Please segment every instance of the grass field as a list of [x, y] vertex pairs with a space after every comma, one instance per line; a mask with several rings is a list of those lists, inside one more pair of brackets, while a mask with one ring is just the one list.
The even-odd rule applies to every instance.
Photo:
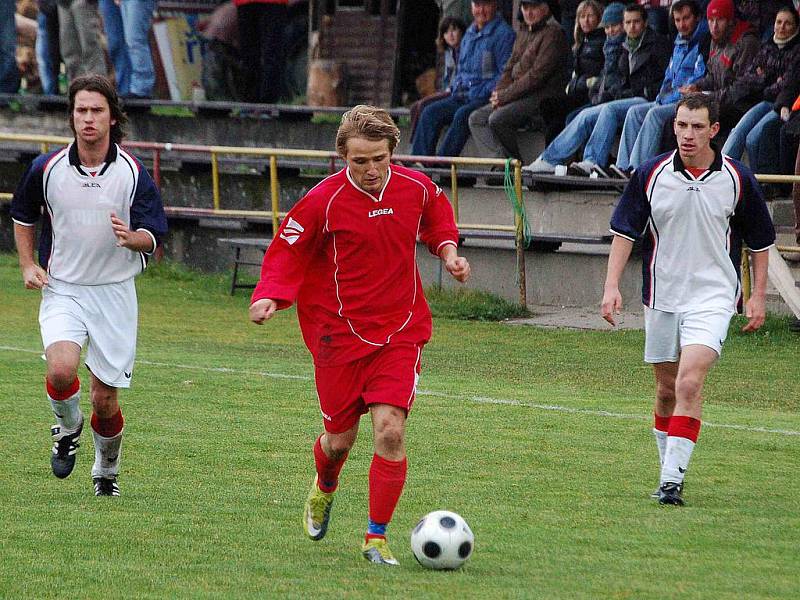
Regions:
[[[247, 323], [247, 294], [229, 297], [225, 278], [199, 276], [163, 265], [139, 277], [140, 327], [134, 386], [121, 394], [126, 424], [119, 499], [93, 497], [91, 487], [92, 441], [85, 431], [75, 472], [67, 480], [56, 480], [49, 471], [51, 413], [44, 397], [37, 294], [23, 289], [14, 256], [0, 257], [0, 598], [236, 598], [240, 597], [575, 598], [800, 598], [800, 395], [799, 338], [786, 331], [786, 320], [771, 319], [763, 332], [745, 336], [733, 328], [722, 360], [708, 380], [704, 426], [687, 480], [685, 508], [661, 507], [648, 497], [658, 480], [656, 449], [650, 431], [651, 373], [641, 362], [642, 332], [577, 332], [438, 318], [424, 357], [420, 391], [408, 426], [409, 478], [388, 536], [402, 567], [377, 568], [358, 556], [366, 515], [371, 431], [367, 419], [344, 471], [327, 538], [317, 544], [304, 538], [299, 515], [314, 471], [310, 448], [321, 426], [313, 385], [311, 361], [300, 339], [294, 311], [286, 311], [262, 328]], [[416, 565], [407, 542], [410, 530], [422, 514], [441, 507], [464, 515], [476, 534], [476, 554], [461, 572], [431, 572]]]

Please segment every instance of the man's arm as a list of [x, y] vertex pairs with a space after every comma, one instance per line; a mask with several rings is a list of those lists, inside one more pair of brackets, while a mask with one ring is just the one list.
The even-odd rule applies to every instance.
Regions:
[[619, 289], [619, 283], [633, 247], [633, 241], [616, 234], [612, 242], [607, 269], [607, 273], [601, 305], [601, 316], [612, 325], [617, 325], [613, 315], [619, 314], [622, 307], [622, 298]]
[[155, 237], [144, 229], [134, 231], [130, 229], [125, 222], [112, 212], [110, 218], [112, 228], [117, 239], [117, 245], [128, 249], [135, 252], [141, 252], [149, 254], [155, 251], [156, 245]]
[[766, 291], [768, 275], [768, 268], [769, 252], [766, 250], [758, 252], [751, 252], [753, 272], [751, 295], [746, 306], [746, 315], [749, 321], [741, 330], [746, 332], [755, 331], [761, 327], [765, 321], [766, 305]]
[[34, 258], [35, 227], [14, 223], [14, 236], [24, 283], [26, 289], [39, 289], [48, 284], [47, 272], [37, 264]]
[[439, 250], [439, 255], [447, 271], [458, 281], [462, 283], [467, 281], [471, 272], [470, 266], [466, 258], [459, 256], [455, 245], [451, 244], [446, 244]]

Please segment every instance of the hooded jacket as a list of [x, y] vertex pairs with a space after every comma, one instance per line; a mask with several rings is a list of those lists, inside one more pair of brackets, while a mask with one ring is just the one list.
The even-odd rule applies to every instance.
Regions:
[[712, 41], [707, 67], [706, 75], [696, 82], [698, 89], [710, 93], [716, 101], [722, 104], [726, 103], [728, 92], [738, 77], [748, 70], [759, 49], [760, 41], [754, 28], [746, 21], [735, 21], [732, 29], [729, 34], [719, 43]]
[[691, 37], [687, 39], [678, 34], [675, 39], [671, 59], [665, 72], [663, 81], [656, 100], [657, 104], [665, 105], [677, 102], [681, 96], [679, 89], [685, 85], [693, 84], [706, 74], [706, 58], [709, 54], [710, 38], [707, 20], [700, 19]]

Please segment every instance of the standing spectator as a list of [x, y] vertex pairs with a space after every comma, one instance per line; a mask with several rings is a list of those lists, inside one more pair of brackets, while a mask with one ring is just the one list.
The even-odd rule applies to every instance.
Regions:
[[17, 37], [15, 21], [15, 0], [0, 0], [0, 93], [13, 94], [18, 93], [20, 82], [20, 76], [16, 60], [16, 43]]
[[781, 94], [788, 81], [786, 72], [800, 53], [799, 16], [793, 8], [781, 8], [775, 18], [773, 39], [764, 44], [752, 62], [749, 72], [737, 79], [729, 95], [742, 110], [751, 106], [730, 133], [723, 148], [724, 153], [736, 159], [741, 159], [746, 148], [751, 169], [758, 173], [776, 173], [779, 161], [777, 140], [779, 133], [781, 108], [791, 108], [793, 100]]
[[59, 95], [59, 79], [61, 59], [59, 44], [59, 28], [57, 4], [56, 0], [38, 0], [36, 55], [42, 89], [43, 93], [47, 95]]
[[[545, 143], [549, 144], [563, 129], [566, 120], [572, 120], [567, 116], [588, 104], [590, 96], [599, 83], [604, 63], [604, 45], [606, 37], [604, 30], [607, 23], [602, 23], [603, 11], [602, 5], [596, 0], [583, 0], [577, 8], [577, 19], [574, 32], [574, 43], [572, 50], [574, 61], [573, 73], [566, 90], [566, 97], [543, 98], [540, 108], [545, 126]], [[623, 3], [613, 3], [614, 9], [618, 15], [614, 22], [622, 24]]]
[[638, 105], [628, 110], [623, 127], [616, 164], [610, 169], [616, 174], [626, 177], [632, 169], [636, 169], [641, 163], [657, 154], [660, 146], [663, 127], [675, 114], [675, 104], [681, 97], [680, 88], [694, 83], [704, 76], [706, 71], [706, 59], [709, 53], [710, 39], [707, 22], [701, 14], [699, 5], [696, 0], [678, 0], [672, 4], [671, 14], [678, 33], [674, 43], [672, 56], [657, 98], [652, 102]]
[[285, 59], [283, 44], [283, 38], [288, 16], [288, 0], [234, 0], [237, 9], [241, 57], [243, 62], [247, 67], [246, 74], [248, 79], [244, 93], [245, 99], [250, 102], [263, 103], [277, 103], [281, 97]]
[[473, 112], [469, 117], [469, 128], [483, 156], [521, 158], [517, 137], [517, 130], [539, 114], [540, 103], [547, 98], [563, 98], [565, 79], [561, 58], [569, 51], [559, 24], [552, 16], [547, 2], [540, 0], [522, 0], [520, 7], [525, 28], [518, 32], [512, 53], [495, 88], [490, 95], [489, 103]]
[[149, 40], [149, 36], [156, 0], [98, 0], [105, 28], [109, 52], [114, 69], [118, 93], [124, 98], [140, 99], [152, 97], [155, 83], [155, 74]]
[[236, 5], [230, 0], [217, 7], [206, 21], [200, 22], [201, 36], [207, 41], [205, 54], [202, 63], [202, 85], [207, 99], [214, 101], [241, 101], [244, 76], [244, 70], [241, 62]]
[[437, 69], [437, 73], [441, 70], [442, 75], [440, 87], [440, 91], [420, 99], [410, 106], [410, 128], [409, 137], [413, 139], [419, 117], [423, 109], [434, 101], [443, 99], [449, 95], [451, 84], [457, 69], [460, 45], [466, 29], [466, 24], [459, 17], [445, 16], [440, 23], [438, 36], [436, 40], [436, 45], [440, 59], [437, 63], [441, 62], [441, 69]]
[[778, 11], [784, 7], [792, 7], [792, 0], [735, 0], [738, 16], [752, 24], [764, 42], [768, 41], [773, 35], [773, 30], [772, 26]]
[[[514, 43], [514, 31], [497, 13], [497, 0], [472, 0], [473, 23], [469, 26], [461, 44], [457, 71], [448, 96], [429, 105], [422, 111], [412, 144], [411, 153], [417, 155], [459, 156], [469, 136], [468, 120], [471, 113], [488, 102], [512, 50]], [[437, 143], [441, 130], [449, 124], [449, 128], [437, 152]]]
[[67, 77], [70, 82], [77, 77], [84, 74], [95, 74], [103, 75], [107, 73], [104, 53], [100, 43], [101, 31], [100, 19], [96, 0], [57, 0], [58, 10], [60, 49], [66, 68]]

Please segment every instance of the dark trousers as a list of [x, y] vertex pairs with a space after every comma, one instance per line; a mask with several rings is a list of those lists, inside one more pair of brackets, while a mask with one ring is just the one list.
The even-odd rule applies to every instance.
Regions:
[[288, 10], [287, 5], [256, 3], [237, 6], [237, 12], [242, 63], [246, 66], [247, 81], [244, 96], [249, 102], [275, 103], [280, 99], [283, 87], [285, 63], [283, 36], [287, 22]]

